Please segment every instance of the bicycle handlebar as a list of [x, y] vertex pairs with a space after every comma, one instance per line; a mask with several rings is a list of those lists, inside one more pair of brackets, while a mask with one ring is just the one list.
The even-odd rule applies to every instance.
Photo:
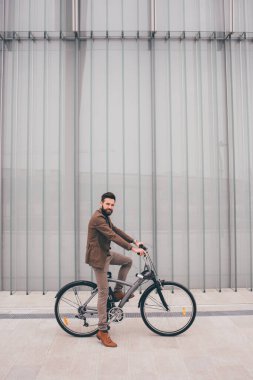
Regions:
[[[140, 248], [144, 250], [145, 252], [143, 256], [145, 261], [145, 265], [157, 275], [157, 273], [153, 263], [150, 256], [148, 252], [148, 248], [142, 244], [140, 244], [139, 247]], [[140, 255], [139, 253], [136, 254]]]

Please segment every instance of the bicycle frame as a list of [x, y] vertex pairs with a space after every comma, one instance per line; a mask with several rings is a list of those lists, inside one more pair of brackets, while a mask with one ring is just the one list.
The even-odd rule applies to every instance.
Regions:
[[[157, 274], [152, 261], [147, 251], [146, 252], [144, 258], [145, 262], [144, 271], [141, 273], [135, 275], [139, 278], [132, 284], [121, 280], [112, 278], [108, 278], [108, 283], [118, 283], [129, 288], [124, 297], [119, 303], [118, 307], [122, 308], [129, 299], [132, 293], [134, 293], [144, 282], [149, 281], [153, 281], [157, 286], [157, 290], [163, 304], [166, 310], [170, 310], [160, 290], [161, 285], [162, 286], [161, 282], [158, 278]], [[85, 307], [90, 301], [97, 293], [98, 289], [96, 287], [89, 298], [82, 307]], [[90, 311], [93, 313], [97, 311], [96, 308], [87, 307], [86, 313]], [[138, 305], [140, 305], [140, 300]], [[145, 291], [143, 294], [144, 295]]]
[[[143, 282], [147, 281], [147, 278], [143, 278], [145, 277], [141, 278], [138, 278], [138, 280], [132, 284], [128, 283], [124, 281], [112, 278], [108, 278], [108, 282], [111, 283], [118, 283], [124, 286], [128, 286], [129, 288], [124, 297], [120, 302], [118, 306], [118, 307], [122, 308], [128, 300], [133, 292], [140, 287]], [[82, 308], [85, 308], [89, 303], [94, 296], [98, 293], [98, 289], [97, 288], [92, 291], [91, 295], [87, 300], [82, 306]], [[97, 311], [97, 309], [89, 306], [88, 307], [85, 312], [88, 313], [89, 311], [93, 313]]]
[[142, 278], [140, 278], [132, 284], [128, 283], [124, 281], [118, 280], [111, 278], [112, 279], [108, 279], [109, 284], [111, 282], [122, 284], [120, 285], [128, 286], [129, 288], [124, 297], [120, 302], [118, 306], [121, 308], [123, 307], [130, 297], [133, 292], [140, 287], [142, 283], [146, 281], [146, 279]]

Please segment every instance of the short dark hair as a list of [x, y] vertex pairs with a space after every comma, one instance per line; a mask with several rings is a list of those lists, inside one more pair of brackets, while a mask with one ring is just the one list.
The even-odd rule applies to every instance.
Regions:
[[107, 198], [114, 199], [116, 202], [116, 198], [115, 195], [111, 192], [107, 192], [105, 193], [101, 196], [101, 200], [102, 202]]

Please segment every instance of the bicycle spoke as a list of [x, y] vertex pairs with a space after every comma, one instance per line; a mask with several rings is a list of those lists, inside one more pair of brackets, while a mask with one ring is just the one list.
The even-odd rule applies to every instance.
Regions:
[[75, 295], [75, 297], [80, 307], [82, 304], [77, 291], [75, 287], [73, 290], [73, 291]]
[[154, 305], [152, 305], [146, 304], [146, 306], [152, 309], [161, 310], [166, 311], [166, 309], [162, 306], [163, 307], [158, 307]]
[[148, 298], [152, 300], [153, 300], [153, 302], [157, 304], [157, 305], [162, 307], [164, 310], [164, 305], [163, 307], [162, 303], [160, 303], [153, 297], [149, 295]]
[[74, 302], [73, 301], [68, 299], [64, 297], [62, 297], [61, 300], [68, 304], [70, 306], [76, 309], [80, 306]]

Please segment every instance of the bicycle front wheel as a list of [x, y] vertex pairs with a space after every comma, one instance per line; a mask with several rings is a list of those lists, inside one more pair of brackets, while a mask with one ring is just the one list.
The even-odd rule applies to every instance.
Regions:
[[162, 281], [162, 287], [161, 291], [165, 301], [167, 303], [169, 310], [166, 310], [157, 291], [156, 285], [152, 285], [143, 295], [140, 305], [141, 315], [144, 322], [149, 329], [158, 334], [164, 336], [175, 336], [180, 334], [187, 330], [192, 324], [196, 316], [196, 311], [197, 309], [195, 299], [189, 290], [182, 285], [177, 283], [166, 281]]
[[97, 286], [95, 283], [87, 281], [75, 281], [64, 286], [58, 293], [55, 305], [55, 316], [58, 323], [62, 329], [71, 335], [79, 337], [86, 337], [94, 335], [98, 330], [97, 296], [97, 292], [96, 290]]

